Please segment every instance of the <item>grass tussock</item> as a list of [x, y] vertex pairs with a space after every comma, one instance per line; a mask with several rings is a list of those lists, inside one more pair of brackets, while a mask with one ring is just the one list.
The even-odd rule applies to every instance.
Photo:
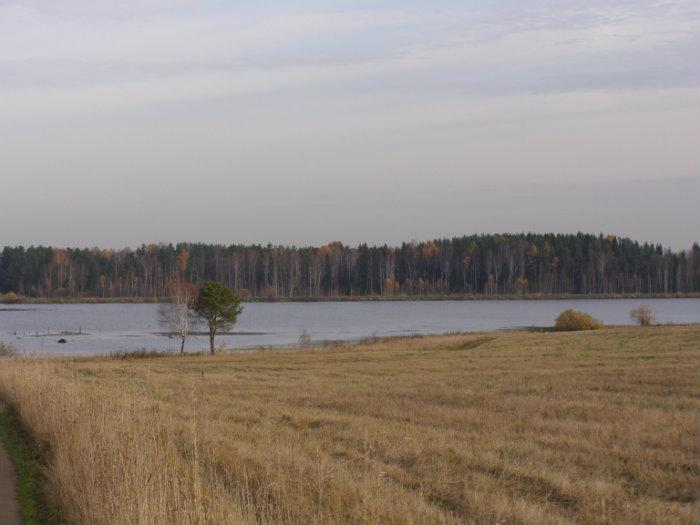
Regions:
[[618, 328], [582, 333], [501, 333], [379, 340], [350, 347], [131, 360], [85, 359], [9, 359], [0, 366], [0, 395], [15, 408], [25, 427], [40, 441], [50, 444], [47, 493], [64, 508], [68, 521], [78, 523], [514, 523], [537, 524], [586, 523], [695, 523], [700, 473], [698, 456], [700, 328], [691, 327]]
[[150, 359], [174, 356], [174, 352], [170, 351], [139, 349], [138, 350], [128, 351], [115, 351], [108, 354], [107, 358], [111, 360], [127, 360]]

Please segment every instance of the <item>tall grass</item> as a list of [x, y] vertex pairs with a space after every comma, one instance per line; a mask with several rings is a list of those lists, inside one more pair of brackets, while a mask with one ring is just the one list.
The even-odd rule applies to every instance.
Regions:
[[65, 360], [9, 358], [0, 366], [0, 396], [17, 408], [20, 419], [36, 438], [50, 445], [47, 492], [61, 506], [68, 521], [78, 523], [498, 523], [694, 523], [700, 473], [697, 438], [700, 353], [697, 346], [699, 327], [657, 327], [647, 330], [627, 328], [581, 333], [503, 333], [381, 340], [338, 349], [253, 352], [237, 355], [180, 357], [130, 360], [86, 359]]
[[103, 392], [97, 385], [83, 380], [87, 372], [62, 363], [58, 365], [50, 360], [30, 360], [15, 360], [0, 371], [2, 396], [16, 409], [20, 418], [38, 440], [50, 444], [51, 458], [47, 475], [49, 496], [62, 505], [67, 521], [81, 523], [246, 523], [241, 506], [215, 469], [205, 465], [198, 457], [210, 457], [211, 449], [207, 446], [194, 447], [198, 433], [206, 432], [206, 423], [196, 418], [196, 397], [183, 398], [183, 416], [190, 424], [175, 423], [168, 414], [161, 413], [158, 402], [151, 399], [135, 385]]

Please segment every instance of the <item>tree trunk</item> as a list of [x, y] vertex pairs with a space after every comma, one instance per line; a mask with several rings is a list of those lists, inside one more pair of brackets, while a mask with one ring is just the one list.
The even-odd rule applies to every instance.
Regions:
[[184, 337], [182, 337], [181, 340], [181, 344], [180, 355], [184, 355], [184, 351], [186, 338]]
[[215, 333], [214, 331], [210, 329], [209, 337], [210, 339], [210, 351], [211, 355], [215, 355]]

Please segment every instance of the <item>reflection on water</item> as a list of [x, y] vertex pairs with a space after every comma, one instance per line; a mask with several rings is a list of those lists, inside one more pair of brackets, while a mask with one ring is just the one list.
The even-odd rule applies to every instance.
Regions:
[[[301, 303], [247, 303], [232, 334], [220, 336], [218, 341], [235, 348], [296, 345], [300, 334], [307, 329], [314, 341], [329, 340], [351, 340], [374, 336], [425, 334], [515, 328], [529, 326], [551, 326], [557, 314], [568, 307], [586, 311], [608, 324], [630, 324], [629, 311], [640, 304], [650, 304], [659, 322], [700, 323], [700, 299], [649, 299], [645, 300], [536, 300], [359, 302]], [[3, 306], [0, 310], [0, 339], [11, 343], [22, 350], [41, 352], [96, 354], [144, 348], [149, 349], [172, 350], [179, 348], [177, 339], [169, 338], [159, 324], [158, 304], [64, 304]], [[188, 350], [205, 349], [209, 340], [202, 334], [188, 340]], [[59, 337], [67, 340], [65, 344], [58, 344]]]

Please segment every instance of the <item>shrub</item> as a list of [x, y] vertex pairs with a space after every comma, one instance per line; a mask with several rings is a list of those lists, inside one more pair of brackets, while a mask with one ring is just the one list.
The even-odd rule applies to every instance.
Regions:
[[555, 321], [555, 329], [558, 331], [575, 331], [596, 330], [603, 327], [603, 323], [589, 314], [571, 309], [568, 309], [559, 314]]
[[644, 304], [630, 311], [630, 315], [631, 319], [637, 323], [642, 326], [650, 326], [656, 322], [655, 314], [649, 305]]
[[0, 341], [0, 357], [12, 357], [18, 355], [18, 351], [13, 345], [3, 342], [5, 341]]
[[298, 340], [298, 344], [299, 348], [310, 348], [312, 345], [312, 337], [308, 330], [304, 329], [302, 333], [299, 337]]
[[12, 291], [0, 296], [0, 303], [9, 304], [14, 304], [18, 303], [20, 299], [18, 295]]

